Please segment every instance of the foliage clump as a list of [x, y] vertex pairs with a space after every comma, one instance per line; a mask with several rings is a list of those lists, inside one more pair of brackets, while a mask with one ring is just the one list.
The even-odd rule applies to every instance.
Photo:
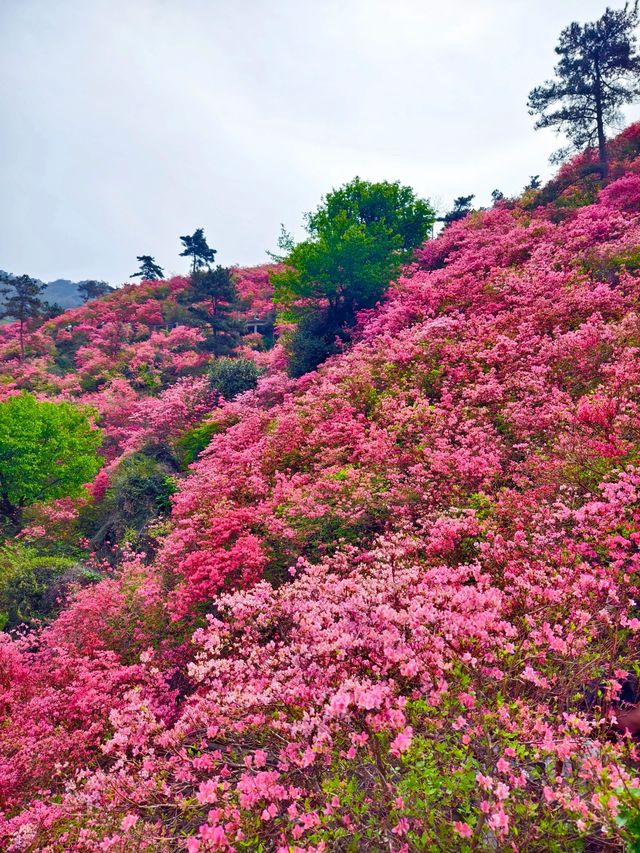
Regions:
[[197, 319], [200, 327], [206, 330], [201, 346], [215, 358], [229, 355], [238, 346], [245, 323], [237, 316], [239, 297], [231, 269], [218, 266], [203, 271], [196, 270], [192, 275], [188, 295], [192, 302], [189, 308], [190, 313]]
[[[316, 316], [295, 332], [289, 346], [291, 375], [301, 375], [307, 365], [316, 366], [331, 353], [334, 339], [343, 327], [354, 325], [357, 310], [373, 307], [383, 295], [392, 280], [428, 234], [435, 220], [435, 214], [428, 201], [418, 198], [410, 187], [388, 182], [370, 183], [357, 177], [349, 183], [329, 193], [315, 212], [306, 215], [307, 240], [291, 247], [283, 261], [284, 267], [272, 275], [276, 302], [290, 310], [293, 316]], [[311, 344], [302, 339], [314, 338]]]
[[91, 481], [103, 463], [97, 452], [102, 442], [102, 432], [91, 423], [91, 411], [67, 402], [39, 401], [34, 395], [24, 392], [0, 402], [0, 514], [11, 523], [19, 526], [24, 507], [39, 502], [62, 497], [79, 495], [84, 484]]
[[93, 547], [102, 550], [122, 544], [141, 544], [143, 535], [150, 524], [160, 517], [169, 513], [171, 506], [171, 497], [176, 489], [172, 455], [159, 447], [159, 454], [151, 447], [142, 452], [134, 453], [124, 458], [111, 476], [104, 495], [98, 503], [85, 511], [82, 524], [91, 540]]
[[0, 630], [9, 630], [50, 617], [62, 605], [64, 596], [71, 585], [85, 584], [98, 578], [96, 572], [84, 567], [71, 557], [44, 556], [35, 549], [17, 543], [0, 545]]
[[211, 386], [227, 400], [232, 400], [243, 392], [256, 388], [261, 371], [253, 360], [244, 358], [223, 358], [215, 361], [209, 371], [209, 379]]

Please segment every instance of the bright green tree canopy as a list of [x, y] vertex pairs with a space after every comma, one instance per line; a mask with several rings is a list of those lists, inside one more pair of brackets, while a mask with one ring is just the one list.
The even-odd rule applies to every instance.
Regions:
[[435, 213], [428, 202], [417, 198], [410, 187], [388, 182], [370, 183], [357, 178], [327, 195], [317, 210], [306, 217], [306, 226], [309, 238], [293, 247], [284, 261], [286, 268], [273, 276], [277, 301], [287, 306], [301, 299], [325, 299], [332, 310], [345, 314], [346, 320], [355, 309], [373, 306], [416, 247], [420, 245], [428, 234], [435, 219]]
[[66, 402], [57, 403], [37, 400], [33, 395], [24, 392], [0, 402], [0, 513], [16, 521], [19, 517], [22, 507], [44, 500], [78, 495], [83, 485], [94, 477], [103, 462], [96, 452], [102, 441], [102, 433], [91, 424], [89, 410]]

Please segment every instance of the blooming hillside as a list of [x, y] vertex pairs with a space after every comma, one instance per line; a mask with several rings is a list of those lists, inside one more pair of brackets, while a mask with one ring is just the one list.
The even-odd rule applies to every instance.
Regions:
[[[0, 327], [0, 396], [5, 397], [20, 390], [28, 390], [51, 399], [72, 399], [96, 408], [108, 438], [108, 451], [111, 457], [129, 446], [132, 433], [137, 434], [143, 422], [155, 419], [180, 430], [203, 414], [196, 406], [205, 399], [210, 408], [212, 402], [197, 379], [206, 369], [210, 356], [199, 347], [205, 336], [189, 310], [189, 278], [176, 277], [166, 281], [152, 281], [128, 285], [105, 297], [66, 311], [32, 331], [27, 340], [28, 358], [21, 362], [16, 323]], [[240, 303], [240, 316], [246, 319], [249, 333], [255, 317], [269, 323], [273, 312], [268, 266], [233, 270]], [[245, 352], [256, 358], [247, 347], [262, 347], [261, 334], [245, 336]], [[188, 410], [189, 418], [176, 421], [176, 411]]]
[[[636, 743], [615, 726], [618, 698], [638, 666], [640, 618], [636, 574], [640, 567], [640, 164], [637, 126], [626, 132], [608, 186], [595, 188], [575, 164], [573, 184], [469, 216], [423, 247], [381, 307], [362, 316], [354, 347], [298, 380], [289, 379], [274, 365], [256, 389], [212, 410], [203, 388], [192, 420], [175, 425], [166, 396], [195, 392], [199, 378], [172, 384], [168, 371], [190, 373], [179, 356], [192, 329], [163, 332], [163, 346], [177, 332], [172, 356], [164, 362], [151, 334], [138, 344], [135, 329], [171, 319], [135, 288], [122, 297], [132, 335], [110, 355], [108, 322], [56, 387], [31, 386], [44, 393], [79, 395], [76, 383], [120, 360], [137, 376], [149, 369], [169, 387], [155, 402], [157, 418], [135, 447], [205, 419], [212, 439], [179, 485], [153, 550], [125, 556], [113, 575], [81, 591], [59, 617], [36, 634], [0, 635], [0, 837], [9, 851], [322, 851], [621, 850], [638, 842]], [[110, 298], [58, 319], [34, 344], [44, 361], [55, 359], [64, 326], [105, 310]], [[116, 411], [127, 401], [116, 382], [133, 385], [124, 368], [119, 376], [85, 391]], [[33, 362], [18, 374], [17, 384], [42, 382], [43, 369]], [[147, 296], [181, 286], [176, 280], [147, 287]]]

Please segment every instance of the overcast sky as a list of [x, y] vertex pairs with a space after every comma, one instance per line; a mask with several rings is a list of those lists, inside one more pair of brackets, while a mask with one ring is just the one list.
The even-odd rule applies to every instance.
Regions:
[[[41, 278], [99, 278], [118, 285], [137, 269], [136, 254], [152, 254], [168, 273], [187, 270], [177, 237], [202, 226], [221, 263], [255, 264], [266, 261], [265, 250], [275, 248], [281, 221], [299, 238], [303, 212], [315, 208], [323, 194], [355, 176], [403, 181], [445, 209], [456, 195], [475, 193], [478, 204], [487, 204], [492, 189], [517, 194], [532, 174], [551, 175], [547, 157], [561, 142], [552, 132], [535, 132], [526, 105], [528, 90], [552, 74], [558, 33], [573, 20], [593, 20], [604, 12], [605, 0], [221, 0], [0, 0], [0, 268]], [[636, 107], [627, 113], [629, 120], [640, 117]]]

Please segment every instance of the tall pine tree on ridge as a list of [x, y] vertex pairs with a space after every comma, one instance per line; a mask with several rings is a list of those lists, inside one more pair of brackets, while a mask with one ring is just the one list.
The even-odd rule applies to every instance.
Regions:
[[597, 146], [600, 172], [604, 180], [609, 175], [606, 145], [606, 128], [616, 124], [621, 116], [621, 107], [634, 101], [640, 96], [640, 57], [636, 52], [636, 37], [634, 31], [638, 23], [638, 0], [630, 8], [628, 2], [622, 10], [607, 9], [598, 21], [581, 25], [575, 21], [562, 31], [556, 51], [560, 59], [555, 68], [556, 78], [532, 89], [528, 99], [529, 114], [539, 114], [535, 129], [553, 128], [566, 134], [572, 145], [555, 153], [551, 159], [558, 161], [576, 149]]

